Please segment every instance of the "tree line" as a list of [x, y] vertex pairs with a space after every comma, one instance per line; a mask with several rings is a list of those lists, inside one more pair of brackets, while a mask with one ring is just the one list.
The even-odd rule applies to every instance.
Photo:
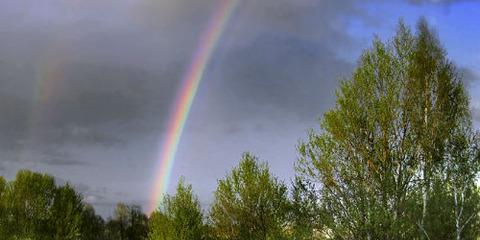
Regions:
[[351, 77], [343, 80], [338, 90], [335, 106], [323, 115], [320, 131], [310, 131], [307, 139], [297, 146], [299, 159], [295, 162], [296, 176], [288, 185], [276, 177], [266, 164], [250, 153], [244, 154], [239, 164], [218, 182], [210, 209], [203, 209], [190, 184], [181, 179], [174, 194], [164, 196], [158, 207], [149, 217], [137, 206], [118, 204], [112, 217], [106, 221], [96, 215], [93, 208], [83, 202], [81, 197], [70, 185], [56, 186], [53, 177], [24, 170], [19, 172], [14, 180], [8, 182], [0, 177], [0, 235], [5, 239], [100, 239], [200, 240], [353, 239], [478, 239], [480, 235], [480, 194], [477, 184], [480, 162], [480, 134], [473, 129], [469, 104], [469, 97], [462, 81], [462, 75], [448, 57], [437, 36], [424, 20], [419, 20], [415, 32], [400, 21], [394, 37], [388, 41], [374, 40], [373, 46], [363, 52]]

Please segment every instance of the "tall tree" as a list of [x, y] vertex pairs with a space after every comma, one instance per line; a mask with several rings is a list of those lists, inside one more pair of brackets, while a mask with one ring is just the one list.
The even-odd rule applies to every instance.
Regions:
[[[103, 225], [96, 225], [99, 221], [93, 221], [84, 217], [85, 207], [80, 194], [67, 184], [63, 186], [56, 186], [53, 177], [45, 174], [36, 173], [26, 170], [20, 170], [12, 181], [7, 182], [0, 176], [0, 236], [4, 239], [49, 239], [47, 240], [56, 239], [69, 240], [84, 239], [86, 240], [99, 238], [88, 237], [89, 230], [97, 228], [99, 233], [103, 231]], [[89, 213], [93, 217], [98, 218], [92, 208]], [[89, 228], [84, 227], [88, 224]]]
[[479, 136], [470, 132], [470, 123], [466, 123], [467, 128], [459, 129], [455, 132], [453, 137], [447, 145], [448, 151], [446, 151], [446, 160], [442, 182], [449, 181], [450, 192], [452, 196], [446, 199], [451, 199], [450, 203], [453, 203], [453, 217], [455, 229], [455, 239], [474, 239], [478, 231], [471, 227], [477, 226], [479, 219], [479, 194], [475, 183], [480, 164], [480, 140]]
[[55, 235], [53, 239], [60, 240], [73, 240], [80, 239], [82, 235], [81, 229], [82, 221], [82, 214], [84, 207], [81, 196], [71, 187], [67, 184], [68, 185], [62, 186], [57, 188], [51, 212], [52, 216], [52, 222], [54, 227]]
[[118, 203], [115, 209], [113, 218], [108, 221], [105, 226], [105, 234], [107, 239], [130, 240], [139, 240], [146, 239], [148, 234], [148, 219], [146, 215], [142, 213], [141, 208], [135, 205], [127, 205], [123, 203]]
[[159, 208], [152, 214], [150, 221], [150, 229], [149, 240], [171, 240], [175, 239], [182, 240], [201, 240], [207, 238], [206, 226], [204, 224], [203, 216], [198, 198], [194, 194], [191, 185], [186, 185], [183, 179], [181, 179], [177, 187], [175, 195], [172, 196], [166, 195], [161, 203]]
[[285, 185], [272, 176], [267, 165], [259, 162], [255, 157], [249, 154], [245, 154], [238, 166], [232, 170], [230, 174], [223, 179], [219, 180], [217, 189], [215, 193], [215, 199], [211, 210], [210, 217], [215, 235], [218, 239], [257, 239], [261, 240], [272, 239], [283, 239], [286, 235], [285, 231], [287, 228], [286, 224], [288, 200], [287, 199], [287, 189]]
[[293, 183], [289, 215], [289, 221], [291, 229], [291, 238], [298, 240], [303, 240], [318, 239], [320, 233], [324, 226], [324, 222], [329, 220], [330, 216], [326, 215], [319, 202], [317, 191], [314, 184], [305, 179], [296, 177]]
[[82, 235], [81, 239], [86, 240], [101, 240], [105, 239], [104, 226], [105, 224], [103, 218], [95, 214], [95, 211], [93, 207], [89, 204], [84, 204], [82, 214], [81, 229]]
[[[434, 208], [452, 194], [454, 175], [445, 173], [449, 153], [453, 148], [447, 148], [459, 129], [470, 129], [467, 97], [460, 77], [454, 66], [448, 59], [436, 36], [422, 19], [418, 25], [416, 34], [412, 34], [409, 28], [401, 22], [394, 40], [385, 43], [376, 38], [371, 49], [363, 53], [351, 78], [342, 82], [339, 90], [335, 107], [324, 115], [321, 134], [311, 133], [307, 142], [300, 144], [299, 174], [317, 183], [322, 190], [319, 196], [332, 219], [325, 233], [339, 239], [398, 239], [431, 238], [436, 234], [455, 229], [448, 220], [440, 225], [432, 223]], [[478, 170], [474, 167], [466, 169], [468, 176], [475, 176]], [[439, 188], [442, 178], [450, 188], [445, 191]], [[458, 156], [449, 162], [458, 167]], [[447, 215], [452, 208], [442, 210]]]
[[17, 173], [15, 180], [10, 183], [5, 197], [9, 219], [8, 218], [9, 231], [8, 235], [22, 238], [43, 239], [53, 239], [55, 234], [52, 212], [56, 191], [55, 181], [52, 177], [45, 174], [34, 173], [26, 170], [22, 170]]
[[129, 226], [126, 231], [127, 239], [132, 240], [140, 240], [147, 239], [149, 229], [148, 226], [148, 218], [142, 211], [140, 206], [134, 205], [129, 207]]

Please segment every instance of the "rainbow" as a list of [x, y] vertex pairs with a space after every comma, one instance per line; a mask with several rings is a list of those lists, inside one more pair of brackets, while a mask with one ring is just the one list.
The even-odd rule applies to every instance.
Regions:
[[209, 61], [222, 34], [229, 19], [237, 4], [238, 0], [220, 0], [220, 3], [210, 21], [207, 29], [202, 35], [196, 52], [193, 57], [190, 65], [186, 72], [182, 81], [182, 85], [177, 95], [167, 126], [167, 132], [164, 139], [159, 158], [159, 165], [156, 170], [154, 186], [151, 199], [149, 212], [153, 212], [157, 207], [162, 197], [165, 193], [168, 187], [172, 168], [179, 142], [195, 96], [199, 85]]
[[[54, 106], [52, 101], [58, 91], [57, 87], [64, 78], [63, 64], [66, 60], [68, 53], [65, 43], [58, 34], [50, 43], [45, 50], [43, 58], [45, 60], [35, 65], [35, 72], [34, 85], [32, 95], [32, 104], [26, 131], [26, 138], [22, 145], [22, 150], [19, 155], [19, 161], [31, 161], [32, 155], [35, 156], [35, 150], [41, 140], [42, 130], [41, 125], [49, 120], [47, 112], [54, 110]], [[60, 32], [64, 33], [63, 28]]]

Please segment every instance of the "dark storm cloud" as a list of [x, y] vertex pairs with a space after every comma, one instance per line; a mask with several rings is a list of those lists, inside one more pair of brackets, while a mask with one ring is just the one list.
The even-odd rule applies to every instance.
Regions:
[[[40, 2], [32, 0], [0, 1], [0, 4], [0, 147], [3, 151], [25, 156], [10, 159], [21, 159], [20, 163], [34, 161], [78, 180], [84, 174], [89, 176], [82, 191], [87, 201], [106, 210], [126, 196], [114, 193], [132, 191], [129, 200], [143, 203], [144, 196], [136, 192], [151, 177], [145, 171], [133, 176], [131, 164], [139, 169], [155, 161], [157, 142], [162, 134], [173, 100], [181, 79], [216, 4], [217, 0], [154, 0], [132, 1], [127, 0], [73, 1], [48, 0]], [[203, 88], [204, 101], [194, 106], [205, 110], [189, 121], [202, 134], [192, 133], [192, 142], [210, 142], [212, 136], [219, 136], [219, 141], [228, 142], [232, 136], [247, 136], [251, 132], [264, 132], [266, 138], [272, 138], [273, 128], [289, 129], [289, 124], [311, 123], [333, 103], [335, 90], [341, 77], [348, 76], [354, 63], [339, 56], [341, 52], [348, 52], [357, 46], [355, 38], [346, 32], [350, 20], [371, 21], [355, 4], [353, 0], [326, 1], [308, 0], [245, 0], [240, 2], [218, 45], [200, 88], [200, 102]], [[229, 144], [218, 156], [226, 156], [237, 159], [228, 152], [241, 152], [250, 149], [235, 149]], [[196, 163], [183, 163], [194, 165], [212, 156], [204, 150], [194, 154]], [[101, 169], [99, 176], [81, 173], [78, 168], [93, 170]], [[220, 172], [231, 165], [214, 158]], [[130, 145], [142, 145], [130, 153]], [[111, 179], [122, 179], [126, 182], [121, 184]], [[286, 136], [294, 141], [300, 136]], [[123, 158], [135, 159], [126, 163]]]
[[[83, 145], [100, 145], [107, 146], [125, 144], [124, 136], [132, 131], [138, 131], [142, 126], [146, 127], [149, 123], [143, 119], [152, 113], [153, 108], [158, 115], [170, 105], [172, 87], [156, 81], [161, 75], [150, 75], [145, 71], [125, 66], [96, 65], [77, 63], [71, 63], [61, 67], [61, 76], [56, 79], [54, 86], [46, 86], [53, 88], [48, 90], [53, 91], [46, 101], [38, 105], [38, 99], [33, 99], [31, 92], [39, 89], [31, 89], [27, 91], [16, 89], [0, 92], [0, 111], [4, 114], [0, 120], [0, 130], [2, 134], [0, 142], [3, 149], [15, 149], [31, 137], [40, 138], [45, 145], [53, 144], [58, 145], [72, 144]], [[4, 86], [12, 85], [18, 81], [30, 81], [30, 85], [35, 85], [34, 75], [26, 79], [4, 77], [0, 78]], [[166, 91], [158, 94], [151, 89], [159, 89]], [[4, 76], [11, 72], [7, 70], [0, 74]], [[28, 136], [33, 133], [37, 136]], [[121, 134], [116, 133], [121, 129]]]
[[[128, 6], [127, 1], [119, 1], [118, 5], [101, 3], [79, 3], [75, 6], [62, 1], [49, 1], [40, 7], [33, 1], [0, 2], [1, 17], [4, 21], [0, 25], [0, 86], [0, 108], [2, 115], [0, 122], [0, 146], [3, 150], [24, 151], [26, 144], [33, 144], [36, 152], [42, 154], [42, 148], [77, 146], [123, 147], [134, 134], [144, 133], [161, 126], [172, 100], [182, 68], [179, 58], [174, 57], [177, 53], [166, 54], [153, 43], [160, 33], [147, 31], [141, 33], [141, 26], [131, 19], [134, 14], [125, 10]], [[50, 164], [61, 163], [58, 158], [47, 156], [38, 160], [47, 159]], [[152, 70], [152, 59], [163, 62]], [[6, 21], [8, 17], [20, 21]], [[152, 42], [142, 46], [144, 40]], [[102, 9], [106, 11], [90, 11]]]
[[219, 91], [223, 103], [237, 107], [229, 108], [236, 111], [225, 115], [239, 119], [237, 115], [270, 118], [270, 113], [265, 111], [264, 107], [271, 107], [284, 113], [313, 121], [332, 104], [335, 90], [341, 77], [348, 76], [354, 64], [339, 57], [339, 50], [347, 51], [356, 44], [355, 40], [345, 32], [348, 24], [345, 15], [362, 20], [368, 18], [350, 1], [313, 1], [309, 0], [291, 1], [282, 0], [280, 1], [245, 1], [238, 12], [241, 18], [235, 25], [236, 32], [232, 33], [234, 39], [228, 52], [224, 53], [219, 68], [218, 73], [223, 91]]
[[75, 160], [71, 154], [57, 150], [51, 149], [46, 149], [42, 152], [43, 154], [43, 159], [40, 159], [39, 162], [45, 164], [59, 166], [76, 166], [85, 165], [86, 163], [81, 161]]
[[[0, 91], [0, 109], [5, 114], [0, 121], [0, 144], [3, 149], [19, 149], [34, 136], [37, 140], [36, 145], [54, 146], [77, 145], [124, 146], [132, 136], [162, 126], [182, 74], [196, 45], [196, 40], [204, 27], [212, 11], [214, 1], [142, 1], [134, 4], [128, 1], [119, 1], [112, 7], [105, 1], [69, 4], [62, 1], [51, 0], [39, 7], [34, 1], [22, 1], [2, 4], [5, 19], [15, 18], [23, 21], [3, 21], [0, 53], [0, 84], [4, 87]], [[287, 1], [250, 1], [242, 1], [230, 26], [230, 37], [225, 35], [225, 40], [232, 42], [231, 50], [224, 51], [220, 74], [222, 80], [220, 92], [234, 91], [233, 97], [225, 99], [225, 104], [234, 105], [240, 104], [245, 97], [260, 105], [272, 105], [294, 114], [305, 115], [312, 107], [320, 108], [313, 114], [306, 114], [310, 118], [321, 110], [332, 96], [338, 76], [351, 68], [351, 64], [339, 59], [334, 52], [337, 48], [351, 44], [352, 40], [343, 30], [346, 24], [343, 15], [361, 14], [350, 1], [315, 1], [311, 0]], [[42, 91], [52, 91], [47, 101], [36, 105], [35, 94]], [[44, 79], [44, 64], [56, 74]], [[45, 81], [53, 82], [54, 86], [44, 86]]]
[[221, 70], [221, 78], [225, 80], [225, 88], [230, 90], [225, 98], [230, 98], [237, 105], [251, 104], [252, 106], [265, 105], [280, 109], [287, 113], [297, 115], [303, 118], [314, 120], [320, 112], [332, 104], [335, 89], [342, 74], [348, 74], [353, 65], [339, 59], [333, 51], [318, 43], [305, 41], [300, 39], [291, 39], [280, 36], [262, 36], [243, 48], [237, 49], [228, 54], [224, 62], [225, 68]]
[[11, 149], [17, 149], [22, 143], [25, 139], [27, 134], [28, 128], [28, 121], [30, 109], [28, 102], [21, 98], [7, 93], [3, 94], [0, 94], [0, 111], [2, 114], [0, 120], [0, 129], [1, 133], [0, 140], [0, 149], [4, 150]]
[[66, 158], [56, 158], [44, 157], [46, 158], [42, 159], [39, 161], [38, 162], [50, 165], [59, 166], [81, 166], [85, 165], [85, 162], [74, 160]]

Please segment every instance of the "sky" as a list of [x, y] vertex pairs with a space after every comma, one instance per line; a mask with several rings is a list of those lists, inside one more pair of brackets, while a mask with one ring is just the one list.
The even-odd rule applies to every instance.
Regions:
[[[116, 203], [120, 201], [147, 207], [152, 194], [160, 152], [172, 106], [181, 82], [211, 16], [222, 0], [0, 0], [0, 174], [11, 180], [20, 168], [53, 174], [59, 184], [70, 182], [102, 216], [110, 216]], [[435, 29], [450, 58], [463, 74], [466, 87], [470, 91], [472, 114], [476, 129], [480, 123], [480, 2], [464, 0], [397, 0], [393, 1], [317, 0], [239, 0], [212, 55], [191, 108], [174, 163], [169, 188], [171, 193], [181, 175], [192, 185], [204, 208], [210, 203], [218, 180], [226, 175], [239, 161], [243, 152], [250, 152], [269, 164], [272, 171], [287, 184], [294, 176], [294, 164], [297, 158], [296, 145], [307, 136], [308, 129], [319, 130], [318, 119], [335, 103], [335, 91], [341, 79], [349, 77], [361, 53], [370, 46], [375, 35], [387, 41], [394, 33], [400, 18], [412, 27], [423, 15]]]

